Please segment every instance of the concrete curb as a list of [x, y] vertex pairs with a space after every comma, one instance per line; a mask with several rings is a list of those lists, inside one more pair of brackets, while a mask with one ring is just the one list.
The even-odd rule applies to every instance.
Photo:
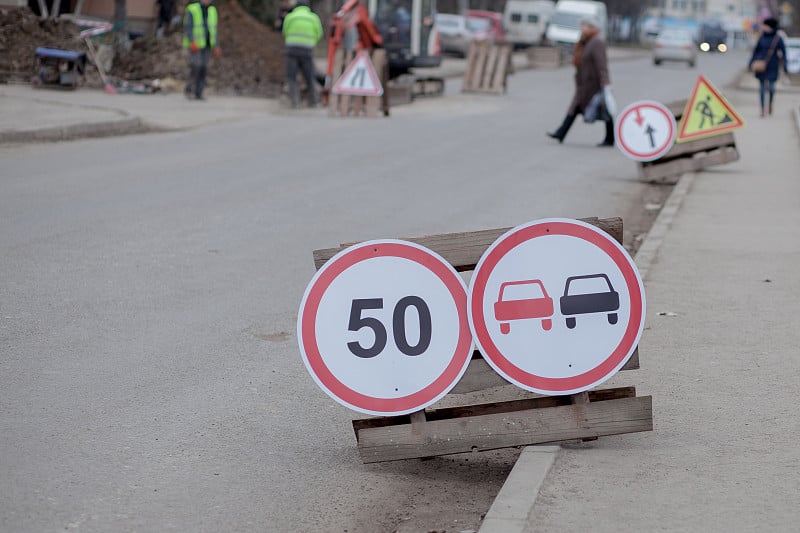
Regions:
[[502, 488], [485, 517], [478, 533], [523, 533], [528, 528], [528, 518], [531, 512], [540, 488], [557, 456], [560, 450], [560, 446], [527, 446], [523, 450]]
[[692, 185], [697, 173], [691, 172], [682, 175], [679, 179], [649, 230], [644, 240], [636, 252], [634, 259], [643, 281], [646, 279], [649, 269], [654, 261], [666, 235], [674, 220], [676, 214]]
[[42, 142], [52, 142], [95, 137], [115, 136], [149, 132], [154, 130], [149, 127], [138, 117], [129, 117], [123, 119], [45, 128], [34, 130], [15, 130], [0, 132], [0, 144]]

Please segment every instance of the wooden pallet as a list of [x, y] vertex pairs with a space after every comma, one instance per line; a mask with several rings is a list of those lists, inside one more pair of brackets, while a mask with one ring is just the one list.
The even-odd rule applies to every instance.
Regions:
[[[385, 49], [375, 49], [369, 54], [384, 90], [383, 96], [355, 96], [330, 93], [328, 102], [329, 116], [357, 116], [377, 117], [381, 110], [384, 116], [389, 116], [388, 65]], [[335, 53], [332, 77], [332, 83], [336, 82], [356, 56], [356, 52], [348, 50], [340, 49]]]
[[[735, 143], [733, 132], [728, 132], [716, 136], [699, 139], [683, 143], [677, 143], [660, 159], [649, 162], [639, 162], [638, 167], [640, 179], [651, 183], [674, 184], [683, 173], [701, 170], [711, 166], [737, 161], [740, 157]], [[687, 100], [671, 102], [665, 106], [673, 112], [677, 122], [681, 120]]]
[[[652, 430], [652, 397], [637, 397], [633, 386], [615, 389], [597, 390], [574, 395], [546, 397], [535, 395], [528, 399], [439, 409], [427, 409], [403, 416], [359, 419], [353, 421], [359, 453], [365, 463], [399, 460], [535, 444], [594, 439], [603, 436]], [[406, 239], [436, 251], [459, 272], [472, 271], [486, 249], [498, 238], [512, 228], [499, 228], [471, 232], [442, 234]], [[507, 384], [486, 362], [476, 349], [465, 374], [449, 395], [479, 391]], [[623, 234], [622, 218], [581, 219], [600, 228], [621, 243]], [[319, 269], [338, 252], [356, 243], [345, 243], [335, 248], [317, 250], [313, 252], [315, 267]], [[638, 348], [622, 370], [639, 369]]]
[[527, 56], [529, 67], [534, 69], [549, 68], [559, 68], [561, 65], [561, 51], [559, 47], [537, 46], [527, 48]]
[[484, 41], [473, 41], [470, 45], [467, 56], [467, 63], [461, 92], [476, 92], [498, 94], [506, 92], [507, 88], [507, 79], [512, 70], [511, 56], [513, 45], [506, 43], [491, 43]]

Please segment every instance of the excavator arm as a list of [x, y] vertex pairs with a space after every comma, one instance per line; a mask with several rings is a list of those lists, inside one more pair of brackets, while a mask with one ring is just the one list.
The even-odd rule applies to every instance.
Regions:
[[383, 47], [383, 40], [376, 26], [369, 16], [368, 11], [362, 0], [347, 0], [340, 10], [333, 15], [330, 25], [328, 41], [328, 47], [327, 66], [323, 91], [323, 98], [327, 99], [332, 83], [335, 55], [342, 47], [346, 35], [355, 29], [357, 37], [354, 50], [370, 50]]

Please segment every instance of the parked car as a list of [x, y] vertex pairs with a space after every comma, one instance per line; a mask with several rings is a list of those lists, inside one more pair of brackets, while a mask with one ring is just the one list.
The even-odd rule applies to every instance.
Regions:
[[791, 38], [786, 38], [784, 42], [786, 49], [786, 65], [787, 71], [791, 74], [800, 74], [800, 38], [796, 37]]
[[477, 40], [489, 40], [491, 24], [490, 20], [450, 14], [436, 14], [436, 23], [438, 28], [442, 52], [466, 56], [472, 41]]
[[659, 33], [653, 45], [653, 61], [655, 65], [659, 65], [664, 61], [668, 61], [687, 62], [690, 68], [695, 66], [697, 55], [697, 47], [692, 35], [689, 31], [680, 29], [666, 29]]
[[468, 19], [486, 19], [490, 22], [489, 37], [494, 41], [505, 41], [507, 38], [507, 32], [503, 20], [503, 15], [496, 12], [484, 10], [467, 10], [466, 15]]
[[584, 19], [590, 19], [600, 31], [600, 35], [605, 38], [607, 34], [608, 23], [607, 8], [603, 2], [597, 1], [575, 0], [559, 0], [556, 5], [554, 13], [547, 27], [545, 35], [547, 40], [554, 45], [561, 46], [567, 49], [572, 49], [580, 39], [580, 22]]

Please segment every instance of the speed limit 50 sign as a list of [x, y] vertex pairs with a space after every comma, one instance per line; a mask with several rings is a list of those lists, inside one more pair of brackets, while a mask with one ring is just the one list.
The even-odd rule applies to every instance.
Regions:
[[472, 341], [467, 314], [467, 297], [465, 283], [450, 264], [434, 252], [411, 242], [396, 240], [378, 240], [365, 242], [343, 250], [327, 262], [316, 274], [305, 291], [298, 316], [298, 338], [303, 361], [316, 383], [336, 401], [356, 411], [368, 414], [394, 416], [418, 411], [440, 399], [458, 382], [466, 369], [472, 353]]

